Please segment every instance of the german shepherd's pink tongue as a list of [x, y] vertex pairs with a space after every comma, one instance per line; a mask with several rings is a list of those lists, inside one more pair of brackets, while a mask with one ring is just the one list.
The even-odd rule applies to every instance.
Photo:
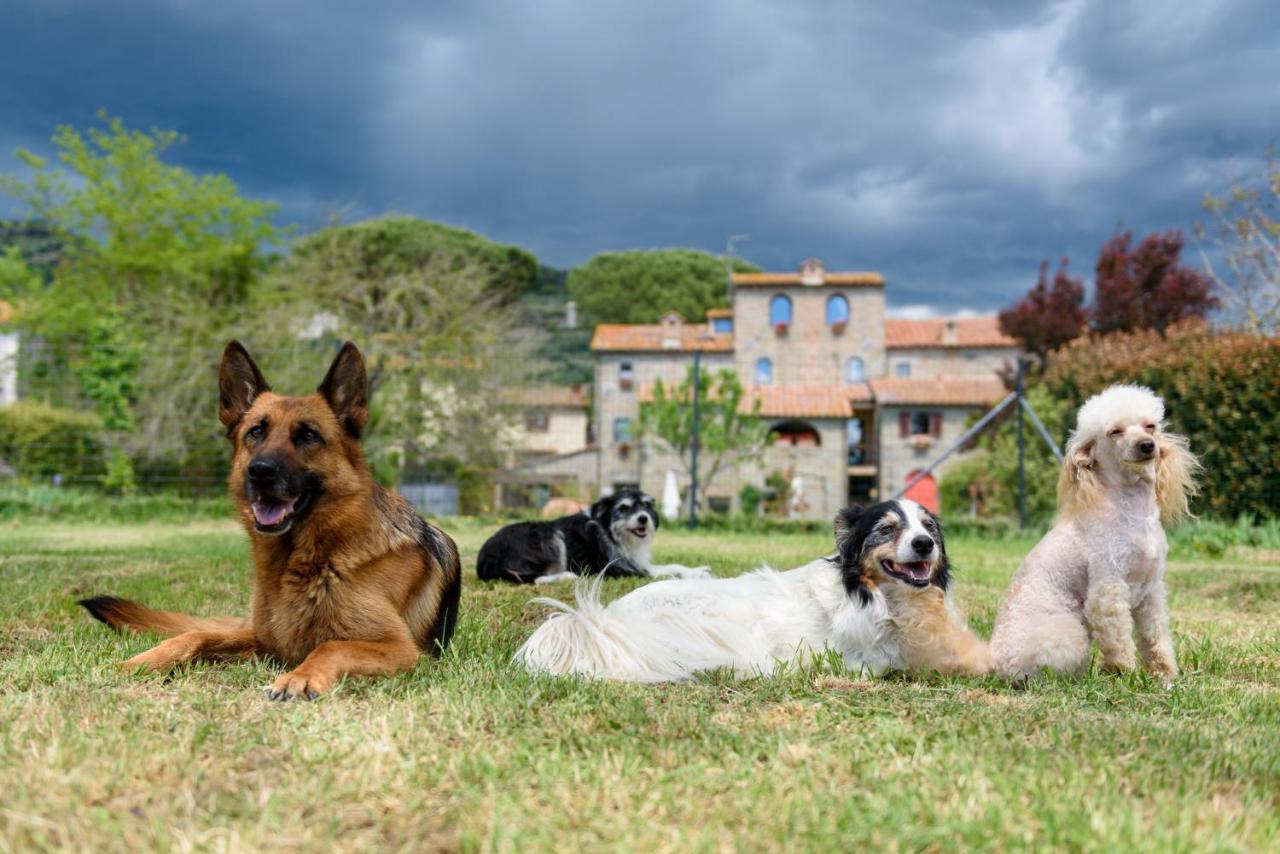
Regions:
[[289, 501], [277, 504], [260, 501], [253, 502], [252, 509], [255, 519], [259, 525], [269, 527], [278, 524], [294, 510], [295, 500]]

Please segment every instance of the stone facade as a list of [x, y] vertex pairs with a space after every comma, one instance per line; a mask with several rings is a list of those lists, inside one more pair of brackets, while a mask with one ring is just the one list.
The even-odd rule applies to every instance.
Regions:
[[[761, 463], [730, 463], [702, 495], [713, 510], [738, 509], [744, 485], [762, 487], [775, 472], [803, 494], [787, 496], [797, 516], [827, 520], [852, 500], [868, 501], [890, 496], [962, 434], [969, 417], [998, 401], [1005, 392], [995, 373], [1017, 357], [1015, 343], [999, 334], [993, 317], [898, 320], [885, 318], [885, 280], [877, 273], [829, 273], [812, 258], [795, 273], [735, 274], [731, 309], [711, 312], [706, 322], [688, 322], [673, 314], [652, 326], [598, 326], [591, 345], [597, 362], [592, 396], [595, 433], [593, 495], [633, 483], [660, 497], [668, 470], [676, 472], [682, 495], [687, 496], [688, 478], [677, 455], [649, 441], [637, 441], [635, 431], [642, 402], [651, 396], [654, 383], [682, 383], [698, 351], [705, 369], [733, 368], [771, 430], [772, 441]], [[911, 364], [910, 379], [895, 379], [895, 361]], [[538, 467], [525, 467], [527, 475], [536, 476]]]

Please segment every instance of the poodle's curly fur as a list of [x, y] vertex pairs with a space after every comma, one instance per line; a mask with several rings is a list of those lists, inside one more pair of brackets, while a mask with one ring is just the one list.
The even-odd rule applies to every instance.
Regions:
[[1078, 413], [1076, 428], [1069, 440], [1058, 486], [1059, 514], [1052, 529], [1031, 552], [1016, 573], [998, 615], [991, 643], [997, 671], [1020, 679], [1045, 668], [1078, 675], [1089, 665], [1091, 641], [1097, 644], [1104, 669], [1133, 670], [1139, 653], [1146, 670], [1170, 678], [1178, 673], [1170, 632], [1164, 581], [1167, 541], [1162, 524], [1189, 516], [1188, 501], [1196, 492], [1194, 477], [1200, 467], [1184, 438], [1164, 431], [1164, 402], [1148, 388], [1135, 385], [1114, 385], [1088, 400]]

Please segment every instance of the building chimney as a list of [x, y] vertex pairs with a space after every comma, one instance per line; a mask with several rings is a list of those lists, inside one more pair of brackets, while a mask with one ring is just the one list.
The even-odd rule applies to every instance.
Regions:
[[958, 340], [956, 322], [954, 319], [947, 319], [943, 325], [942, 334], [942, 344], [947, 345], [955, 345]]

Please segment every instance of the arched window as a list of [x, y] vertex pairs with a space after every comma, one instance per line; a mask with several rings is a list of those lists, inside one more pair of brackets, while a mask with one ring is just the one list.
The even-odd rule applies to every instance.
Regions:
[[858, 383], [866, 380], [865, 365], [863, 360], [860, 357], [854, 356], [849, 358], [846, 364], [846, 381], [849, 383]]
[[849, 317], [849, 304], [847, 299], [842, 295], [837, 294], [829, 297], [826, 303], [826, 325], [833, 326], [847, 324]]
[[772, 383], [773, 377], [773, 367], [772, 362], [768, 357], [763, 357], [757, 360], [755, 367], [755, 378], [756, 384], [765, 385]]
[[770, 325], [775, 327], [780, 326], [790, 326], [792, 321], [792, 304], [790, 298], [782, 294], [778, 294], [773, 297], [770, 302]]

